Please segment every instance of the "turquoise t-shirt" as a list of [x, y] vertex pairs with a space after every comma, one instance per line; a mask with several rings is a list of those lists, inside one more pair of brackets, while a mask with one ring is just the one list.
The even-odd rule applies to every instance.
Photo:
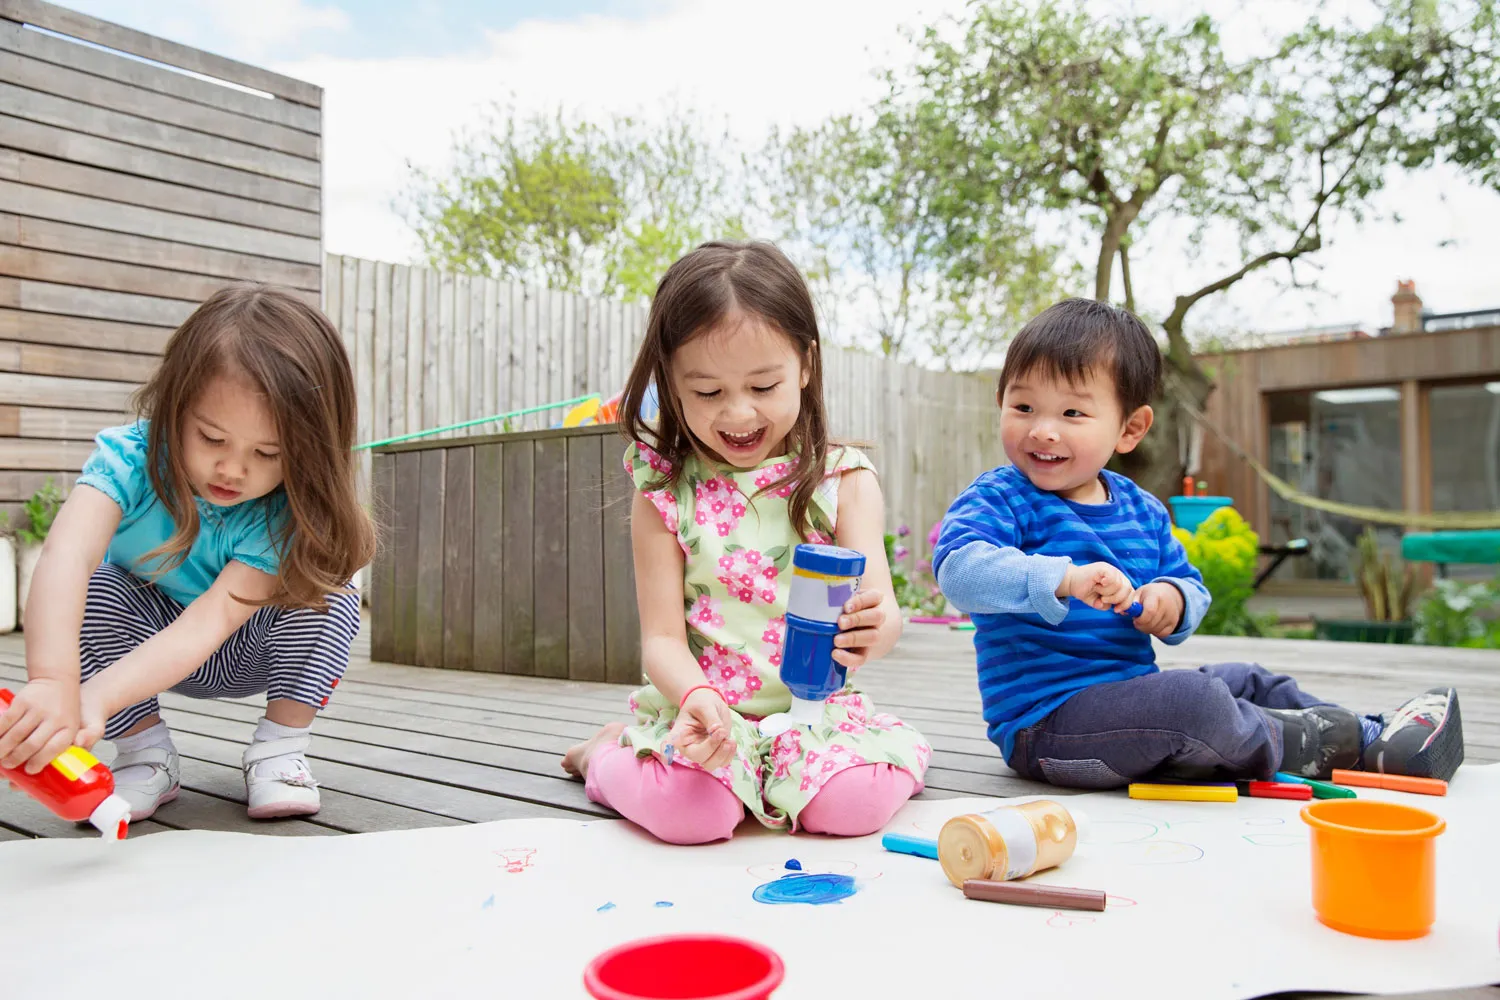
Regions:
[[280, 561], [273, 538], [286, 516], [286, 497], [280, 488], [264, 497], [223, 508], [195, 496], [200, 523], [199, 532], [184, 562], [154, 577], [150, 573], [160, 560], [147, 563], [144, 557], [169, 539], [176, 529], [171, 517], [152, 487], [147, 466], [147, 423], [143, 420], [105, 430], [96, 435], [96, 448], [86, 463], [77, 483], [100, 490], [120, 507], [123, 516], [108, 549], [108, 561], [153, 584], [183, 606], [207, 591], [232, 559], [275, 576]]

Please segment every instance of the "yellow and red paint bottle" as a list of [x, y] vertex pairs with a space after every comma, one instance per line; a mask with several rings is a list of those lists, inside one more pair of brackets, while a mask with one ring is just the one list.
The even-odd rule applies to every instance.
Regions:
[[[62, 819], [77, 822], [87, 821], [98, 829], [106, 840], [124, 840], [127, 834], [131, 808], [123, 798], [114, 794], [114, 780], [110, 769], [84, 749], [74, 746], [68, 748], [36, 774], [28, 774], [23, 767], [11, 769], [0, 768], [0, 778], [29, 794]], [[0, 688], [0, 711], [10, 706], [14, 695], [8, 690]]]

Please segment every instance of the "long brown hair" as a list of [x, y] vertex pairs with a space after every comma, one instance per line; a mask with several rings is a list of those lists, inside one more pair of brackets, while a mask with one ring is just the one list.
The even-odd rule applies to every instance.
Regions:
[[137, 411], [149, 421], [147, 463], [153, 489], [174, 521], [175, 531], [147, 560], [160, 559], [163, 570], [183, 563], [201, 527], [192, 487], [182, 457], [182, 419], [204, 384], [221, 375], [243, 379], [263, 393], [277, 429], [287, 513], [281, 524], [267, 524], [279, 559], [277, 590], [265, 603], [292, 608], [327, 609], [327, 595], [347, 591], [355, 572], [371, 560], [375, 547], [374, 527], [358, 498], [353, 448], [356, 431], [356, 396], [348, 356], [333, 324], [317, 309], [288, 291], [263, 284], [233, 284], [214, 293], [172, 334], [155, 374], [136, 396]]
[[[809, 517], [813, 495], [824, 477], [828, 451], [819, 334], [814, 306], [806, 285], [793, 263], [770, 243], [716, 241], [703, 244], [674, 263], [660, 281], [650, 311], [645, 336], [626, 383], [620, 408], [622, 432], [627, 439], [648, 444], [671, 465], [654, 488], [678, 487], [685, 461], [694, 451], [707, 449], [690, 435], [668, 368], [674, 352], [690, 339], [713, 328], [735, 311], [754, 316], [779, 331], [793, 341], [809, 379], [801, 391], [799, 416], [787, 436], [787, 451], [799, 460], [789, 476], [760, 490], [755, 496], [789, 482], [794, 485], [788, 502], [792, 522], [803, 541], [812, 527]], [[655, 428], [640, 417], [648, 385], [655, 381], [661, 410]]]

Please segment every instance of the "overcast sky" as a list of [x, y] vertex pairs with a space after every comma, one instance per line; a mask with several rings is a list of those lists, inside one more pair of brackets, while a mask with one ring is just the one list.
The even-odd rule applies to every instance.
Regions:
[[[513, 98], [521, 106], [591, 112], [648, 110], [670, 99], [727, 117], [748, 141], [775, 124], [814, 124], [830, 113], [860, 108], [880, 91], [870, 72], [902, 48], [900, 26], [925, 24], [964, 7], [963, 0], [451, 0], [173, 0], [62, 0], [65, 6], [308, 80], [324, 88], [326, 246], [333, 252], [394, 261], [410, 261], [416, 244], [391, 203], [404, 187], [407, 161], [440, 167], [455, 129], [475, 123], [490, 103]], [[1397, 278], [1413, 278], [1427, 307], [1442, 312], [1500, 306], [1500, 198], [1441, 169], [1393, 183], [1378, 203], [1386, 219], [1338, 223], [1326, 235], [1317, 293], [1282, 293], [1266, 280], [1246, 281], [1193, 316], [1204, 327], [1267, 331], [1349, 322], [1387, 326]], [[1132, 259], [1139, 301], [1164, 313], [1174, 295], [1218, 276], [1227, 259], [1190, 262], [1171, 245], [1160, 245], [1148, 260]], [[1247, 45], [1308, 9], [1290, 0], [1216, 0], [1205, 5], [1234, 24], [1226, 36]], [[1090, 0], [1099, 4], [1178, 15], [1191, 5], [1182, 0]]]

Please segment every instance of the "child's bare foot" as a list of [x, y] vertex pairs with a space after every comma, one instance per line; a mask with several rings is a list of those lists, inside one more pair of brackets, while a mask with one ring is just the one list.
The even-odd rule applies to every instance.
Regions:
[[620, 735], [626, 727], [623, 722], [612, 722], [605, 725], [589, 739], [570, 748], [565, 754], [561, 762], [561, 767], [571, 775], [580, 779], [586, 776], [589, 761], [598, 748], [607, 742], [618, 743]]

